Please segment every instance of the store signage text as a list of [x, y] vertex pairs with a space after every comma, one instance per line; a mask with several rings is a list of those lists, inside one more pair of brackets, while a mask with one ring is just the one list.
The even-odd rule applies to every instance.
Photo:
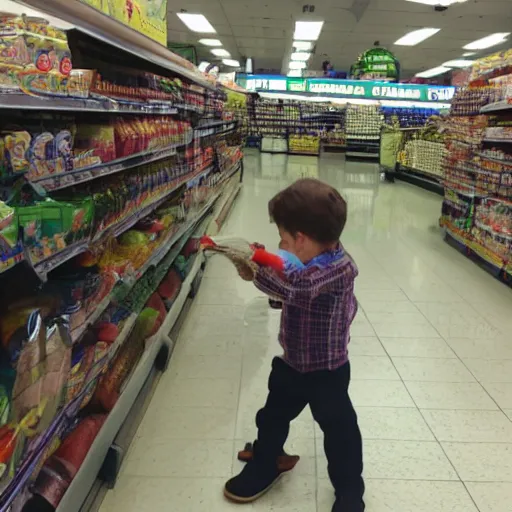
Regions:
[[354, 98], [384, 100], [397, 100], [427, 102], [448, 102], [453, 98], [456, 88], [449, 86], [434, 86], [419, 84], [393, 84], [380, 81], [359, 80], [344, 80], [309, 78], [291, 78], [275, 76], [262, 77], [248, 75], [246, 85], [247, 89], [252, 91], [297, 92], [303, 92], [329, 96], [330, 95], [343, 98]]

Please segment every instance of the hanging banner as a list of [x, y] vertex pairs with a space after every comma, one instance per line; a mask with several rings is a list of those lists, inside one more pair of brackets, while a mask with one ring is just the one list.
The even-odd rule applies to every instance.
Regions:
[[250, 91], [261, 92], [280, 92], [284, 93], [291, 92], [316, 94], [320, 96], [328, 96], [351, 99], [398, 100], [421, 102], [451, 102], [457, 88], [449, 86], [391, 83], [379, 81], [329, 79], [301, 78], [289, 78], [280, 76], [248, 75], [245, 77], [245, 88]]
[[127, 25], [131, 28], [147, 36], [163, 45], [167, 45], [167, 0], [80, 0], [80, 1], [93, 7], [105, 14]]

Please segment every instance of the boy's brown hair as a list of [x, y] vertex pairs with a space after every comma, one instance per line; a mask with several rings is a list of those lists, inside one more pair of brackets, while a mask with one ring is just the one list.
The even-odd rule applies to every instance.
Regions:
[[269, 203], [269, 213], [272, 221], [294, 236], [299, 232], [322, 244], [330, 244], [338, 241], [346, 223], [347, 211], [347, 204], [338, 191], [329, 185], [318, 180], [310, 178], [305, 178], [297, 181], [277, 194]]

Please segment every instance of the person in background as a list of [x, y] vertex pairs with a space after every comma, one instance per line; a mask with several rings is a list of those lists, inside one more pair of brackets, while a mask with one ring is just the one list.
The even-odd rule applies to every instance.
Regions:
[[357, 303], [354, 293], [354, 281], [359, 272], [356, 265], [339, 241], [346, 222], [347, 210], [346, 203], [337, 190], [316, 179], [301, 179], [278, 194], [269, 202], [270, 218], [276, 223], [280, 237], [280, 248], [298, 257], [304, 266], [282, 275], [267, 267], [259, 267], [255, 272], [239, 267], [241, 278], [253, 281], [257, 288], [282, 304], [279, 341], [284, 351], [283, 356], [274, 358], [268, 384], [269, 392], [266, 403], [256, 416], [258, 435], [253, 447], [253, 456], [239, 475], [225, 483], [224, 495], [233, 502], [244, 503], [255, 501], [272, 487], [284, 471], [277, 466], [278, 457], [283, 454], [291, 423], [309, 404], [314, 418], [324, 433], [324, 447], [328, 462], [328, 472], [337, 496], [332, 512], [364, 512], [364, 495], [362, 440], [356, 413], [349, 398], [350, 368], [348, 349], [351, 324], [357, 314]]

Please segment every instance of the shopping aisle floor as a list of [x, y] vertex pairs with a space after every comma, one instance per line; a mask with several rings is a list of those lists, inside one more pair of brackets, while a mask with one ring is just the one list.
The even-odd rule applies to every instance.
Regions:
[[[368, 512], [510, 512], [512, 504], [512, 292], [442, 241], [438, 223], [442, 198], [406, 184], [380, 184], [376, 164], [347, 162], [339, 155], [316, 158], [248, 153], [245, 162], [245, 184], [223, 232], [276, 247], [276, 228], [268, 223], [267, 201], [280, 189], [302, 176], [319, 177], [337, 187], [348, 201], [349, 221], [342, 240], [360, 268], [356, 289], [361, 308], [352, 329], [350, 352], [353, 368], [351, 394], [357, 410], [365, 444], [365, 470]], [[118, 484], [104, 502], [102, 512], [219, 512], [241, 510], [287, 512], [330, 512], [333, 498], [322, 447], [322, 435], [308, 410], [293, 423], [287, 450], [302, 455], [299, 465], [259, 502], [241, 507], [226, 502], [221, 494], [224, 481], [242, 468], [235, 455], [255, 434], [254, 415], [264, 402], [271, 358], [280, 351], [276, 340], [280, 313], [269, 309], [267, 301], [252, 285], [241, 281], [230, 264], [218, 255], [210, 261], [199, 293], [188, 316], [167, 373], [162, 378], [127, 458]]]

